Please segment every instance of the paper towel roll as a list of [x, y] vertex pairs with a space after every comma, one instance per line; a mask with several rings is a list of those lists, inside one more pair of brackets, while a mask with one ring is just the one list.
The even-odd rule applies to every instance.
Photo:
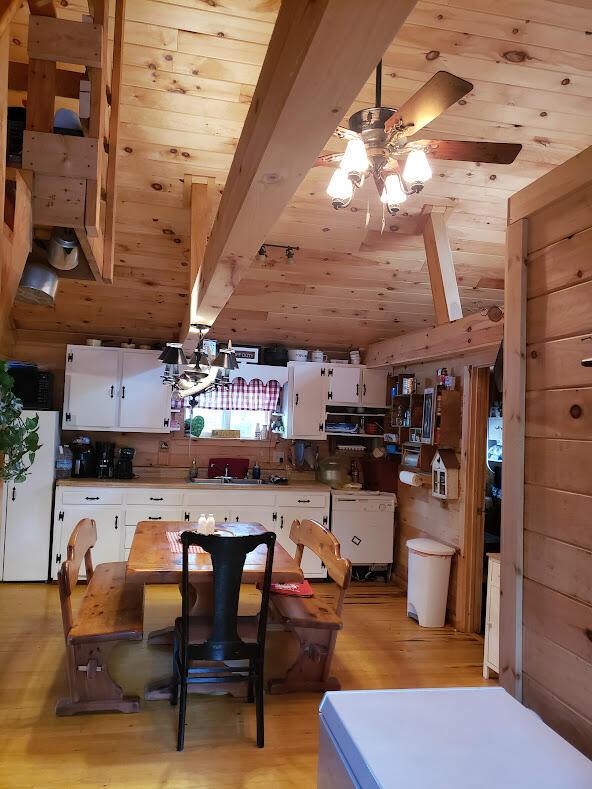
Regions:
[[416, 473], [410, 471], [402, 470], [399, 473], [399, 480], [403, 483], [414, 487], [418, 487], [422, 485], [422, 481], [421, 476]]

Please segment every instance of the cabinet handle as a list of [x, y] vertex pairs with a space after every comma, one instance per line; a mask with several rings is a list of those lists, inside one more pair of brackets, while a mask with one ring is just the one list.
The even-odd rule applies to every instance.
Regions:
[[112, 400], [114, 396], [114, 387], [115, 386], [111, 385], [110, 390], [110, 396]]
[[363, 395], [365, 398], [366, 394], [366, 385], [364, 382], [363, 387]]
[[121, 395], [122, 399], [125, 399], [125, 386], [122, 386], [122, 393]]
[[150, 497], [150, 500], [153, 501], [163, 501], [163, 497]]
[[300, 503], [310, 503], [311, 500], [309, 499], [298, 499], [297, 502]]
[[150, 516], [149, 515], [148, 520], [161, 520], [162, 518], [162, 516]]
[[117, 531], [118, 527], [118, 521], [119, 517], [117, 514], [115, 517], [115, 522], [114, 527]]
[[356, 396], [359, 397], [359, 384], [356, 384]]
[[298, 405], [299, 399], [299, 395], [297, 392], [295, 395], [295, 405]]
[[280, 519], [280, 528], [283, 529], [284, 520], [284, 516], [282, 515]]
[[100, 499], [100, 497], [99, 496], [91, 497], [87, 496], [86, 495], [85, 500], [90, 501], [95, 501]]
[[12, 501], [15, 501], [16, 495], [16, 489], [13, 485], [12, 494]]

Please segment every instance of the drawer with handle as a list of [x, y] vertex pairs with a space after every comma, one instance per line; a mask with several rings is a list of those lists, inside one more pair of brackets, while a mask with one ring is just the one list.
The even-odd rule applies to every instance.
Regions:
[[321, 507], [325, 508], [329, 506], [329, 494], [302, 490], [301, 491], [281, 492], [276, 493], [276, 506], [281, 507], [293, 507], [310, 508]]
[[179, 506], [182, 504], [183, 494], [183, 490], [165, 490], [154, 488], [153, 489], [127, 490], [126, 497], [126, 504], [133, 505], [164, 506]]
[[153, 506], [126, 506], [126, 525], [135, 525], [142, 521], [148, 521], [156, 523], [167, 521], [184, 521], [184, 513], [182, 507], [169, 507], [158, 506], [157, 503]]
[[124, 489], [120, 488], [109, 488], [91, 487], [85, 488], [79, 487], [67, 488], [63, 487], [61, 494], [62, 505], [103, 505], [111, 505], [123, 503]]

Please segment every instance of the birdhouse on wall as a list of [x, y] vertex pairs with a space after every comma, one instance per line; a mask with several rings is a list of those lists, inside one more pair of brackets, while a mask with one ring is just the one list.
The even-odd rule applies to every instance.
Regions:
[[440, 499], [458, 499], [458, 491], [459, 465], [455, 451], [448, 449], [440, 449], [436, 451], [431, 464], [432, 472], [432, 495]]

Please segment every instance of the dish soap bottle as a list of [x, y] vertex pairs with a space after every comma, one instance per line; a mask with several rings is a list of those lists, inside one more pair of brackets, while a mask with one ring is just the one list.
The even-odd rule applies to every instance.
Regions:
[[252, 470], [252, 478], [255, 480], [260, 480], [261, 476], [261, 468], [256, 460]]

